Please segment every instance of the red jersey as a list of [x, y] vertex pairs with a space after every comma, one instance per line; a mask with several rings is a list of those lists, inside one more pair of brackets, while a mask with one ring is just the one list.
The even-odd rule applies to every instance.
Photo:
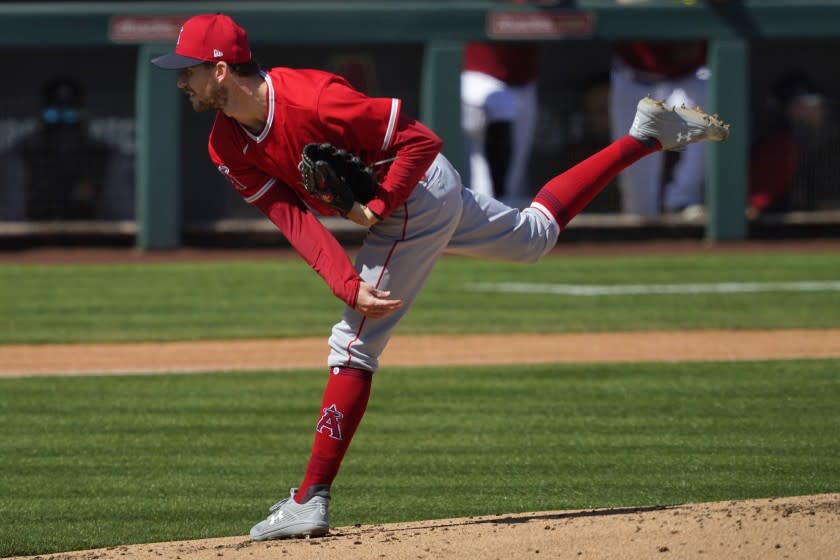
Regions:
[[266, 123], [262, 131], [252, 132], [222, 112], [218, 112], [209, 140], [208, 148], [211, 159], [230, 184], [247, 202], [255, 205], [275, 223], [298, 253], [322, 276], [337, 297], [354, 306], [360, 280], [341, 246], [312, 213], [312, 209], [324, 215], [335, 215], [335, 211], [309, 195], [303, 187], [298, 166], [304, 145], [314, 142], [329, 142], [358, 156], [368, 164], [396, 158], [389, 165], [384, 165], [379, 188], [367, 206], [383, 219], [403, 204], [442, 148], [442, 141], [423, 124], [400, 115], [401, 102], [397, 99], [368, 97], [354, 89], [340, 76], [316, 70], [296, 70], [279, 67], [262, 73], [267, 85]]
[[537, 80], [539, 72], [539, 47], [531, 44], [515, 44], [470, 42], [465, 45], [463, 61], [463, 69], [480, 72], [494, 77], [510, 85], [522, 86]]
[[706, 45], [705, 41], [659, 42], [634, 41], [636, 42], [622, 43], [616, 46], [616, 53], [629, 67], [658, 79], [676, 78], [695, 71], [706, 62]]
[[783, 198], [784, 194], [790, 190], [794, 183], [801, 158], [800, 150], [789, 130], [777, 130], [764, 140], [754, 149], [750, 163], [750, 185], [748, 199], [750, 205], [763, 212]]

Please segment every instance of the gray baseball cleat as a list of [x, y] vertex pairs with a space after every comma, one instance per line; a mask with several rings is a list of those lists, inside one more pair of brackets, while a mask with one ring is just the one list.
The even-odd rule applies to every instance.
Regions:
[[312, 536], [324, 536], [329, 532], [328, 513], [329, 495], [313, 495], [305, 504], [298, 504], [294, 499], [297, 489], [292, 487], [289, 497], [273, 505], [267, 518], [254, 526], [250, 531], [250, 539], [255, 541]]
[[663, 101], [659, 101], [646, 97], [639, 101], [636, 114], [629, 135], [644, 142], [654, 139], [658, 140], [663, 150], [678, 150], [692, 143], [703, 141], [723, 141], [728, 137], [730, 125], [720, 120], [717, 115], [708, 115], [699, 108], [689, 109], [684, 106], [668, 108]]

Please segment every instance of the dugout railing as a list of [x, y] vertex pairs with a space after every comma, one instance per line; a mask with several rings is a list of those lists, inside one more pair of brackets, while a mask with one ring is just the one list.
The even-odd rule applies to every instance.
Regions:
[[[197, 12], [226, 11], [247, 28], [253, 44], [270, 44], [278, 41], [299, 46], [369, 44], [418, 44], [423, 49], [419, 81], [419, 116], [446, 140], [448, 156], [457, 161], [463, 159], [459, 112], [459, 75], [463, 42], [478, 39], [539, 41], [708, 39], [711, 76], [706, 111], [724, 114], [734, 130], [726, 144], [710, 144], [707, 159], [705, 239], [713, 241], [745, 239], [747, 228], [744, 212], [748, 174], [750, 45], [753, 41], [769, 39], [836, 39], [840, 33], [840, 2], [823, 0], [655, 0], [629, 3], [601, 0], [534, 2], [527, 5], [475, 0], [435, 1], [314, 1], [302, 2], [25, 2], [0, 4], [0, 49], [53, 49], [58, 57], [63, 49], [73, 47], [136, 47], [134, 105], [136, 128], [135, 189], [136, 246], [142, 249], [173, 248], [182, 242], [180, 215], [182, 202], [181, 127], [183, 106], [171, 74], [154, 69], [147, 61], [172, 47], [180, 19]], [[97, 65], [97, 60], [70, 60], [66, 64]], [[7, 76], [14, 76], [14, 69], [7, 67]]]

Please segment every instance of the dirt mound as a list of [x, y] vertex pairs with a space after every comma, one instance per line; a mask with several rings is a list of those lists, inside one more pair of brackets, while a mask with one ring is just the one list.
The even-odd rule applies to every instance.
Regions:
[[815, 496], [648, 507], [527, 513], [382, 525], [334, 528], [329, 536], [320, 539], [275, 541], [253, 543], [243, 536], [191, 541], [123, 546], [36, 557], [42, 560], [92, 560], [116, 558], [128, 560], [201, 560], [238, 559], [258, 560], [295, 559], [402, 558], [438, 560], [456, 559], [564, 558], [610, 560], [693, 558], [720, 560], [761, 559], [837, 560], [840, 551], [840, 493]]

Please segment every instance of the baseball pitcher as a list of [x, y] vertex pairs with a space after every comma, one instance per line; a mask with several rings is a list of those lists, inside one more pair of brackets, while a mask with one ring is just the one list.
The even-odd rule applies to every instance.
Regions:
[[[337, 75], [315, 70], [261, 69], [252, 56], [245, 30], [224, 14], [202, 14], [185, 21], [174, 51], [151, 61], [159, 67], [177, 70], [177, 84], [197, 111], [217, 111], [208, 146], [211, 160], [245, 202], [255, 206], [278, 227], [296, 250], [347, 306], [329, 339], [328, 377], [321, 405], [316, 412], [314, 442], [302, 481], [287, 497], [270, 508], [268, 517], [250, 529], [253, 540], [327, 534], [331, 485], [366, 409], [373, 375], [393, 330], [413, 302], [443, 252], [533, 263], [551, 251], [561, 230], [620, 171], [648, 154], [704, 140], [724, 140], [729, 127], [697, 110], [671, 109], [652, 99], [642, 99], [629, 134], [544, 185], [528, 208], [521, 211], [464, 187], [457, 172], [442, 154], [442, 141], [424, 125], [402, 111], [400, 99], [366, 97]], [[315, 215], [338, 215], [369, 228], [354, 265], [336, 240]]]

